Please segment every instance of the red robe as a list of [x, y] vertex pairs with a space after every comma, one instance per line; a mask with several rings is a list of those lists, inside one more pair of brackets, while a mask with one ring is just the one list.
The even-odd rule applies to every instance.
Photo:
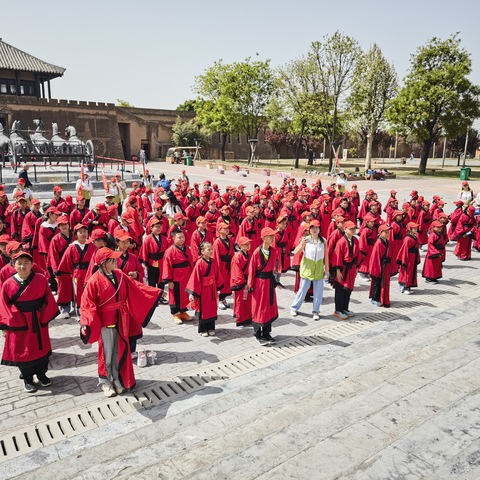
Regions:
[[[147, 286], [133, 279], [119, 270], [114, 270], [115, 284], [99, 270], [91, 276], [86, 285], [81, 304], [80, 326], [87, 325], [87, 335], [81, 336], [83, 343], [92, 343], [99, 342], [98, 359], [98, 373], [100, 378], [106, 378], [107, 374], [104, 361], [101, 334], [102, 327], [115, 325], [118, 332], [118, 349], [119, 379], [122, 385], [127, 389], [135, 387], [135, 380], [129, 342], [130, 337], [147, 325], [156, 308], [160, 292], [157, 288]], [[135, 338], [141, 338], [141, 334]]]
[[202, 257], [196, 264], [191, 274], [186, 287], [186, 292], [195, 297], [194, 304], [195, 311], [199, 313], [199, 320], [198, 331], [201, 332], [214, 329], [214, 323], [217, 318], [218, 302], [217, 291], [221, 290], [223, 286], [223, 279], [217, 262], [214, 257], [208, 261]]
[[361, 264], [359, 268], [359, 272], [368, 274], [369, 272], [370, 259], [371, 255], [377, 236], [377, 232], [375, 228], [370, 228], [365, 226], [360, 233], [359, 246], [361, 257]]
[[46, 270], [47, 266], [47, 257], [49, 250], [51, 241], [58, 232], [58, 230], [55, 223], [53, 227], [44, 225], [51, 225], [47, 222], [43, 222], [39, 227], [38, 246], [38, 255], [39, 253], [38, 262], [39, 266]]
[[187, 311], [189, 301], [188, 294], [185, 290], [193, 268], [192, 256], [187, 245], [182, 249], [174, 244], [167, 249], [164, 256], [162, 279], [163, 283], [173, 282], [174, 286], [173, 289], [169, 289], [169, 303], [173, 313], [182, 313]]
[[277, 250], [277, 257], [280, 261], [278, 270], [284, 273], [290, 269], [291, 263], [289, 245], [289, 241], [286, 229], [282, 231], [276, 230], [275, 235], [275, 247]]
[[340, 270], [343, 276], [341, 281], [338, 281], [336, 274], [334, 278], [335, 283], [338, 283], [346, 289], [352, 291], [354, 287], [355, 279], [360, 256], [359, 242], [357, 238], [353, 237], [349, 243], [346, 236], [342, 236], [338, 241], [335, 246], [332, 257], [330, 261], [331, 266], [335, 271]]
[[459, 217], [456, 226], [453, 236], [453, 239], [457, 241], [457, 243], [454, 249], [454, 255], [458, 257], [462, 260], [471, 260], [472, 241], [475, 236], [474, 233], [475, 221], [467, 213], [463, 212]]
[[248, 218], [244, 218], [239, 228], [236, 238], [236, 243], [240, 237], [244, 236], [249, 238], [251, 242], [251, 250], [255, 249], [259, 246], [260, 242], [260, 232], [258, 231], [258, 227], [257, 223], [255, 219], [249, 220]]
[[206, 229], [202, 234], [197, 228], [192, 234], [190, 242], [190, 250], [192, 257], [193, 264], [201, 257], [200, 245], [204, 242], [213, 243], [215, 238], [211, 232]]
[[222, 282], [223, 287], [219, 293], [226, 295], [231, 295], [230, 284], [230, 279], [231, 263], [234, 253], [233, 242], [230, 238], [224, 239], [218, 237], [213, 244], [213, 257], [216, 261], [222, 277]]
[[[14, 267], [10, 261], [9, 263], [5, 264], [0, 271], [0, 286], [4, 284], [7, 279], [15, 275], [16, 271]], [[32, 271], [39, 274], [43, 275], [47, 280], [50, 278], [48, 272], [44, 269], [40, 267], [34, 262], [33, 264]]]
[[422, 208], [419, 213], [417, 222], [419, 225], [417, 237], [419, 245], [424, 245], [428, 243], [428, 233], [432, 219], [430, 212], [426, 211]]
[[30, 207], [25, 207], [27, 208], [23, 211], [19, 208], [15, 209], [12, 213], [10, 226], [12, 239], [19, 241], [21, 241], [22, 237], [22, 226], [25, 220], [26, 216], [30, 211]]
[[278, 308], [275, 289], [276, 285], [274, 274], [277, 257], [277, 252], [272, 246], [267, 260], [259, 247], [255, 249], [252, 255], [248, 270], [248, 284], [249, 288], [252, 293], [252, 305], [253, 323], [261, 326], [274, 322], [278, 317]]
[[166, 235], [168, 231], [170, 225], [167, 217], [163, 215], [159, 217], [156, 215], [152, 215], [149, 219], [146, 225], [146, 235], [150, 235], [151, 231], [151, 222], [156, 218], [160, 219], [162, 222], [162, 226], [163, 226], [161, 231], [162, 235]]
[[[392, 247], [390, 241], [378, 238], [373, 247], [370, 259], [369, 268], [369, 272], [372, 280], [377, 279], [381, 280], [380, 286], [381, 290], [379, 302], [385, 307], [390, 307], [390, 283], [392, 259]], [[369, 297], [372, 298], [372, 283], [371, 281]]]
[[25, 249], [30, 252], [32, 244], [35, 231], [35, 226], [38, 219], [42, 216], [40, 212], [36, 213], [32, 210], [26, 214], [22, 227], [21, 232], [21, 242], [25, 244]]
[[158, 268], [159, 270], [159, 280], [163, 279], [162, 278], [163, 266], [163, 261], [165, 252], [167, 248], [167, 240], [165, 236], [161, 234], [157, 239], [153, 234], [149, 234], [145, 239], [140, 250], [139, 260], [143, 263], [151, 267]]
[[50, 290], [47, 279], [42, 275], [32, 272], [26, 280], [21, 282], [14, 277], [8, 278], [2, 286], [0, 297], [0, 329], [6, 330], [3, 354], [1, 364], [6, 365], [13, 365], [21, 367], [28, 367], [47, 359], [52, 353], [48, 327], [49, 322], [55, 318], [59, 313], [58, 307]]
[[248, 282], [248, 268], [250, 260], [249, 254], [239, 250], [233, 257], [231, 265], [231, 270], [230, 287], [234, 294], [234, 306], [233, 308], [237, 326], [249, 324], [252, 322], [252, 295], [248, 290], [247, 284]]
[[75, 297], [75, 301], [78, 307], [80, 304], [86, 281], [88, 267], [96, 251], [96, 247], [92, 244], [85, 244], [83, 251], [76, 240], [75, 242], [69, 245], [58, 267], [58, 271], [63, 275], [64, 273], [72, 275]]
[[73, 235], [71, 232], [69, 237], [65, 237], [62, 233], [57, 233], [52, 239], [50, 245], [47, 263], [47, 266], [52, 269], [56, 278], [58, 287], [57, 292], [57, 302], [59, 306], [68, 306], [72, 301], [74, 297], [72, 275], [70, 274], [59, 274], [59, 264], [68, 247], [72, 243]]
[[217, 221], [220, 216], [220, 212], [217, 210], [214, 212], [208, 210], [206, 214], [204, 215], [207, 223], [207, 228], [214, 236], [216, 233], [216, 229]]
[[127, 252], [123, 253], [121, 257], [118, 258], [118, 269], [119, 269], [128, 275], [129, 273], [136, 272], [138, 277], [133, 279], [143, 284], [144, 273], [144, 269], [140, 262], [138, 257], [134, 254], [127, 251]]
[[70, 227], [73, 231], [74, 226], [81, 223], [87, 227], [89, 226], [89, 223], [88, 219], [92, 217], [90, 215], [86, 215], [90, 213], [90, 210], [86, 207], [82, 210], [76, 208], [73, 210], [70, 216]]
[[392, 261], [390, 266], [391, 270], [391, 274], [394, 275], [398, 273], [399, 266], [396, 262], [397, 257], [403, 241], [405, 234], [405, 226], [400, 222], [396, 222], [395, 220], [391, 223], [391, 227], [389, 237], [389, 242], [391, 246], [391, 251]]
[[417, 285], [417, 266], [420, 262], [420, 257], [417, 238], [407, 234], [405, 237], [397, 257], [396, 262], [400, 265], [398, 283], [405, 285], [405, 288], [416, 287]]
[[443, 256], [445, 252], [445, 236], [432, 231], [429, 237], [427, 251], [422, 272], [422, 277], [432, 280], [436, 280], [442, 277], [442, 266]]

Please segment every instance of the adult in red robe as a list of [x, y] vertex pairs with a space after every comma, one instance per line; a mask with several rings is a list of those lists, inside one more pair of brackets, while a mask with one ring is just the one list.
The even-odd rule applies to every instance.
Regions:
[[33, 257], [25, 252], [19, 252], [14, 256], [13, 260], [17, 274], [5, 280], [0, 293], [0, 329], [6, 331], [2, 360], [3, 365], [17, 366], [22, 374], [27, 392], [34, 393], [37, 389], [33, 382], [34, 374], [42, 386], [48, 386], [52, 382], [46, 375], [48, 368], [48, 360], [52, 352], [48, 327], [49, 323], [59, 314], [58, 308], [45, 277], [32, 271]]
[[68, 247], [73, 242], [73, 234], [70, 230], [69, 222], [67, 216], [60, 216], [57, 222], [59, 232], [52, 238], [49, 249], [47, 262], [47, 266], [54, 275], [57, 283], [57, 303], [60, 309], [63, 318], [70, 318], [71, 305], [74, 298], [72, 274], [59, 274], [59, 268], [60, 262]]
[[222, 278], [222, 287], [219, 294], [219, 307], [223, 310], [229, 307], [226, 298], [231, 295], [230, 284], [231, 261], [234, 254], [233, 240], [229, 236], [229, 228], [228, 224], [220, 223], [217, 229], [220, 236], [213, 242], [213, 257], [216, 261]]
[[81, 306], [81, 301], [87, 277], [87, 272], [90, 262], [96, 251], [96, 247], [91, 243], [86, 243], [88, 234], [87, 229], [83, 224], [79, 224], [74, 227], [74, 234], [77, 238], [73, 243], [69, 245], [58, 267], [59, 275], [68, 274], [72, 275], [74, 290], [74, 296], [77, 307]]
[[185, 245], [185, 237], [183, 233], [179, 232], [175, 232], [173, 238], [173, 244], [165, 251], [162, 276], [162, 281], [169, 286], [169, 302], [171, 313], [176, 324], [180, 324], [184, 321], [188, 321], [192, 319], [187, 313], [189, 300], [188, 295], [185, 289], [193, 269], [193, 262], [188, 246]]
[[252, 321], [254, 329], [254, 335], [259, 343], [263, 346], [270, 345], [275, 343], [275, 339], [271, 336], [272, 324], [278, 317], [278, 310], [275, 287], [276, 287], [275, 272], [277, 257], [276, 249], [273, 247], [275, 234], [274, 230], [267, 227], [261, 230], [262, 245], [256, 248], [252, 255], [248, 270], [248, 283], [249, 289], [252, 294]]
[[370, 277], [370, 286], [369, 297], [375, 306], [382, 306], [386, 308], [390, 308], [390, 285], [392, 258], [392, 246], [388, 239], [391, 227], [384, 224], [379, 227], [379, 236], [375, 243], [371, 254], [369, 267]]
[[428, 283], [437, 283], [438, 279], [442, 278], [442, 265], [445, 248], [446, 237], [442, 234], [443, 228], [442, 222], [434, 221], [431, 225], [432, 229], [428, 241], [428, 246], [423, 268], [422, 275]]
[[413, 293], [410, 288], [417, 286], [417, 267], [420, 262], [420, 258], [418, 241], [416, 237], [417, 234], [418, 224], [414, 222], [407, 223], [407, 232], [397, 256], [396, 262], [399, 264], [399, 276], [398, 280], [401, 293], [409, 294]]
[[334, 269], [335, 307], [334, 315], [343, 320], [354, 316], [353, 312], [349, 310], [349, 305], [351, 294], [354, 288], [355, 279], [357, 271], [357, 266], [360, 260], [359, 240], [354, 236], [356, 231], [356, 223], [347, 220], [344, 224], [344, 235], [339, 239], [334, 248], [330, 263], [331, 270]]
[[238, 241], [240, 251], [236, 252], [232, 260], [231, 267], [231, 271], [230, 286], [234, 296], [234, 317], [236, 321], [236, 326], [244, 326], [252, 323], [252, 296], [248, 288], [248, 271], [250, 260], [249, 252], [251, 247], [251, 243], [249, 237], [240, 237]]
[[80, 328], [80, 336], [84, 343], [99, 343], [98, 358], [98, 372], [106, 396], [113, 396], [135, 386], [135, 380], [129, 344], [129, 338], [132, 332], [147, 325], [157, 305], [158, 299], [160, 293], [158, 289], [150, 287], [136, 281], [116, 268], [118, 256], [122, 254], [105, 247], [96, 251], [95, 258], [99, 269], [91, 276], [86, 285], [81, 305]]
[[223, 289], [223, 278], [218, 264], [215, 258], [213, 258], [213, 248], [212, 244], [207, 242], [202, 244], [202, 256], [196, 264], [191, 274], [185, 290], [190, 295], [189, 299], [193, 302], [194, 307], [198, 317], [198, 332], [203, 336], [215, 336], [215, 324], [217, 317], [218, 299], [217, 292]]

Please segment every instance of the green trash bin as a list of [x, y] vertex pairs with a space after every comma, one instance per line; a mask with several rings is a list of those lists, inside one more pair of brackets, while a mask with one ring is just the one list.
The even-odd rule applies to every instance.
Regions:
[[186, 156], [186, 165], [189, 166], [193, 166], [193, 158], [190, 154], [189, 156]]
[[469, 167], [463, 167], [461, 168], [460, 169], [460, 180], [468, 180], [471, 173], [471, 168]]

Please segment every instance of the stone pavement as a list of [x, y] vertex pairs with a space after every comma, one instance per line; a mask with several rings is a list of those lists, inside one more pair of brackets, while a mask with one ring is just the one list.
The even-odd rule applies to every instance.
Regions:
[[[0, 478], [139, 478], [319, 478], [398, 479], [421, 478], [480, 478], [478, 369], [480, 365], [478, 313], [479, 254], [470, 263], [456, 261], [449, 245], [442, 283], [428, 286], [421, 278], [414, 296], [403, 297], [392, 280], [392, 309], [375, 309], [368, 301], [368, 284], [359, 283], [352, 297], [352, 307], [359, 315], [347, 322], [336, 321], [333, 314], [333, 291], [326, 289], [321, 321], [315, 323], [310, 316], [311, 304], [305, 303], [298, 318], [288, 316], [292, 297], [293, 273], [285, 274], [286, 289], [278, 292], [280, 316], [273, 329], [280, 345], [262, 350], [252, 338], [251, 329], [236, 329], [230, 311], [220, 313], [216, 338], [204, 338], [197, 335], [195, 324], [173, 325], [167, 307], [160, 307], [144, 333], [141, 348], [157, 351], [157, 364], [143, 369], [135, 367], [139, 392], [167, 381], [243, 358], [244, 363], [270, 349], [271, 364], [230, 375], [170, 401], [157, 402], [82, 433], [10, 458], [0, 451]], [[1, 438], [50, 420], [53, 425], [59, 417], [84, 407], [92, 410], [107, 402], [96, 385], [96, 346], [83, 346], [78, 338], [77, 320], [54, 320], [51, 330], [53, 349], [50, 374], [54, 385], [33, 395], [26, 394], [14, 368], [0, 367], [0, 404]], [[434, 180], [414, 183], [427, 198], [438, 192], [451, 203], [460, 183]], [[392, 187], [406, 197], [412, 188], [412, 179], [383, 182], [358, 182], [361, 192], [371, 187], [380, 192], [381, 202]], [[208, 172], [217, 183], [264, 183], [265, 177], [252, 175], [245, 181], [228, 172], [226, 176]], [[345, 331], [321, 343], [315, 343], [321, 329]], [[292, 350], [289, 345], [302, 341], [310, 346], [281, 358], [280, 352]], [[200, 179], [206, 168], [187, 168], [192, 182]], [[356, 332], [348, 331], [373, 318], [380, 319]], [[143, 401], [139, 393], [128, 395], [132, 401]], [[162, 165], [166, 169], [180, 169], [177, 165]], [[272, 184], [279, 184], [279, 177], [272, 177]]]

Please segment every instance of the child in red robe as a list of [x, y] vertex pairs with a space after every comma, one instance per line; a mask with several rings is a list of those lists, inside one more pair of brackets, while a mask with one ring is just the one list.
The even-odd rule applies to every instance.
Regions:
[[252, 323], [252, 297], [248, 287], [248, 271], [250, 260], [249, 252], [251, 248], [251, 240], [247, 237], [240, 237], [237, 241], [241, 251], [236, 252], [232, 260], [231, 269], [230, 287], [233, 292], [234, 298], [234, 315], [237, 327], [249, 325]]
[[444, 226], [440, 221], [433, 221], [431, 225], [432, 230], [428, 239], [428, 246], [423, 268], [422, 275], [428, 283], [437, 283], [438, 279], [442, 278], [442, 264], [445, 251], [446, 236], [443, 234]]
[[379, 228], [379, 236], [373, 247], [370, 258], [369, 269], [371, 282], [370, 287], [369, 298], [371, 298], [372, 304], [378, 307], [382, 306], [386, 308], [390, 307], [390, 282], [391, 272], [392, 250], [392, 246], [388, 239], [390, 234], [390, 227], [383, 223]]
[[417, 286], [417, 267], [420, 262], [419, 246], [417, 238], [418, 224], [414, 222], [409, 222], [407, 225], [407, 233], [398, 254], [396, 261], [399, 266], [399, 280], [398, 278], [400, 292], [409, 295], [414, 292], [410, 289]]

